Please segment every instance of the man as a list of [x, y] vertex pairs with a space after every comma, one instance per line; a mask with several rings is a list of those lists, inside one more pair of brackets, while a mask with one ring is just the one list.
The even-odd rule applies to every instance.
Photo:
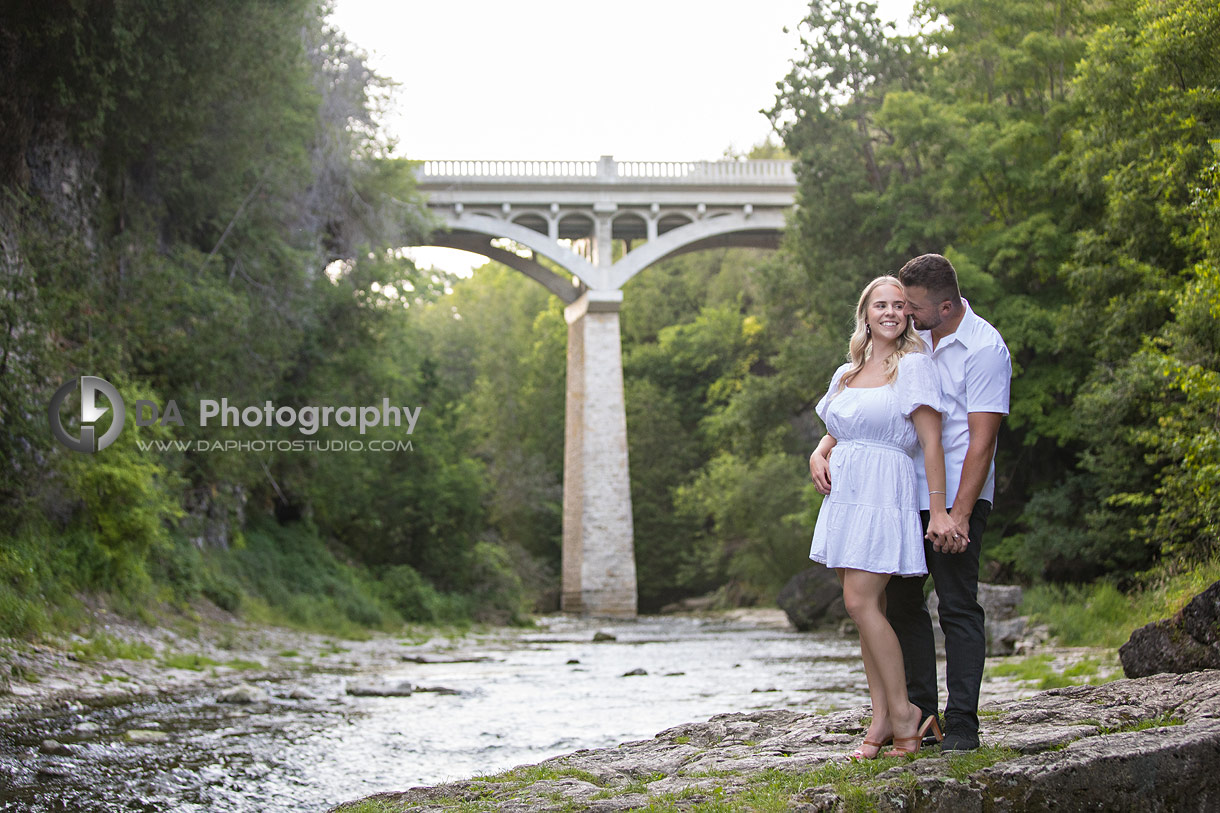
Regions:
[[[960, 294], [955, 269], [943, 255], [929, 254], [912, 259], [898, 272], [905, 289], [906, 311], [924, 340], [940, 374], [946, 409], [941, 423], [946, 472], [946, 502], [954, 528], [938, 542], [925, 541], [926, 562], [939, 599], [940, 624], [945, 636], [948, 697], [945, 712], [944, 751], [972, 750], [979, 746], [977, 709], [986, 649], [983, 611], [977, 600], [977, 579], [982, 537], [994, 497], [994, 453], [999, 425], [1009, 409], [1011, 359], [1003, 339], [993, 326], [975, 314]], [[921, 718], [936, 714], [939, 707], [934, 637], [923, 593], [926, 576], [890, 579], [886, 589], [887, 617], [901, 644], [910, 701], [921, 708]], [[809, 462], [818, 491], [829, 493], [828, 463], [818, 447]], [[915, 460], [924, 530], [928, 525], [929, 492], [921, 451]]]
[[[941, 750], [970, 750], [979, 747], [977, 710], [986, 649], [984, 613], [977, 601], [977, 582], [982, 538], [994, 498], [994, 456], [998, 429], [1009, 408], [1011, 361], [1009, 351], [997, 330], [974, 312], [960, 294], [955, 268], [939, 254], [926, 254], [908, 261], [898, 273], [906, 291], [907, 311], [928, 347], [939, 372], [947, 411], [943, 414], [942, 437], [946, 467], [946, 501], [954, 528], [940, 544], [925, 543], [926, 560], [938, 596], [940, 624], [945, 640], [948, 697], [945, 710], [945, 737]], [[887, 615], [902, 645], [910, 698], [927, 716], [938, 711], [938, 695], [934, 639], [924, 596], [925, 577], [891, 579], [887, 588]], [[921, 454], [916, 461], [922, 515], [927, 526], [929, 496]]]

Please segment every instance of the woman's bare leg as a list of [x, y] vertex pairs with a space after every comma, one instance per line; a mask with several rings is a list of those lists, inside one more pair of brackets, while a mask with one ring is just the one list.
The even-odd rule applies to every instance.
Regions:
[[[900, 645], [884, 614], [884, 591], [890, 576], [843, 568], [841, 576], [845, 605], [860, 633], [862, 653], [874, 714], [869, 739], [876, 741], [875, 736], [911, 737], [917, 732], [919, 721], [919, 710], [910, 703], [906, 693], [905, 674]], [[878, 728], [879, 717], [882, 721]]]

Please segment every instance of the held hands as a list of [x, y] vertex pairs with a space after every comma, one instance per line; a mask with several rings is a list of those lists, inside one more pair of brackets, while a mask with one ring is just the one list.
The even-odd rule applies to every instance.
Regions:
[[810, 461], [810, 470], [812, 479], [818, 492], [824, 496], [830, 495], [831, 485], [828, 460], [816, 450], [811, 454]]
[[932, 512], [926, 539], [933, 541], [933, 549], [939, 552], [952, 554], [965, 552], [969, 542], [969, 534], [967, 522], [954, 516], [947, 512]]

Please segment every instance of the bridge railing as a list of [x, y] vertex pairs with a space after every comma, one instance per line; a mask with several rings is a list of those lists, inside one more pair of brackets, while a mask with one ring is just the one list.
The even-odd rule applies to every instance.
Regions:
[[616, 161], [607, 156], [598, 161], [496, 160], [424, 160], [417, 169], [417, 176], [421, 182], [460, 181], [519, 183], [523, 181], [550, 181], [579, 180], [612, 182], [621, 178], [633, 181], [720, 184], [727, 183], [753, 183], [791, 185], [795, 182], [791, 160], [769, 159], [707, 161]]
[[496, 160], [428, 160], [422, 162], [416, 173], [420, 178], [449, 177], [500, 178], [508, 179], [577, 177], [592, 178], [598, 174], [598, 161], [562, 161]]

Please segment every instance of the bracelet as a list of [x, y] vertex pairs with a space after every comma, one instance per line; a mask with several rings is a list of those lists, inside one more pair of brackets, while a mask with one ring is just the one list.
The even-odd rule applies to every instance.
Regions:
[[936, 490], [938, 491], [931, 491], [929, 492], [929, 496], [936, 494], [941, 494], [943, 495], [947, 493], [944, 491], [940, 491]]

